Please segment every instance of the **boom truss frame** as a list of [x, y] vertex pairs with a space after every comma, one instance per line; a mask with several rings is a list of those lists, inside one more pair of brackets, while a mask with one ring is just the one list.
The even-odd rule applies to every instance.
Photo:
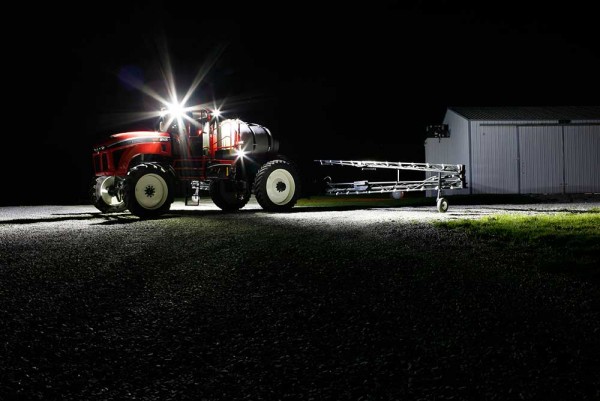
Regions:
[[[366, 180], [347, 182], [333, 182], [329, 179], [326, 183], [325, 195], [349, 195], [398, 192], [409, 191], [420, 191], [433, 190], [437, 191], [437, 199], [438, 211], [443, 212], [447, 210], [448, 204], [443, 195], [444, 190], [462, 189], [467, 187], [465, 179], [465, 166], [461, 164], [417, 163], [407, 162], [368, 161], [342, 160], [314, 160], [322, 166], [343, 166], [359, 168], [363, 170], [370, 170], [385, 169], [397, 171], [397, 181], [384, 181], [370, 182]], [[423, 180], [405, 181], [400, 180], [400, 170], [407, 170], [437, 173]]]

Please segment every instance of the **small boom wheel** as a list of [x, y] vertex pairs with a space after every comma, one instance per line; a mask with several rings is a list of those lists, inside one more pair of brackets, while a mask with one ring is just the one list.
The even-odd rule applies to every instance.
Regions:
[[443, 213], [445, 213], [448, 209], [448, 202], [446, 198], [445, 198], [442, 197], [437, 199], [437, 208], [438, 212]]

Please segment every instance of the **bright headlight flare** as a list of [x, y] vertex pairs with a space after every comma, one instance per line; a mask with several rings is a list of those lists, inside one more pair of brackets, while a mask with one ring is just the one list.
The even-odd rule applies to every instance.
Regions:
[[169, 104], [168, 108], [168, 112], [171, 116], [174, 119], [178, 119], [182, 118], [185, 112], [185, 108], [182, 104], [174, 103], [173, 104]]
[[245, 156], [247, 152], [245, 150], [241, 149], [237, 149], [235, 150], [235, 154], [236, 154], [238, 158], [242, 158], [245, 157]]
[[160, 113], [161, 117], [169, 116], [168, 117], [170, 121], [174, 121], [181, 122], [185, 120], [192, 121], [191, 116], [187, 114], [195, 107], [187, 107], [182, 103], [175, 102], [173, 103], [165, 103], [166, 107], [161, 108]]
[[213, 110], [212, 111], [212, 115], [217, 118], [221, 116], [221, 111], [219, 109], [215, 109]]
[[[182, 105], [188, 104], [193, 94], [202, 83], [213, 67], [219, 59], [226, 47], [225, 45], [216, 46], [206, 59], [204, 64], [198, 71], [191, 86], [187, 90], [183, 96], [178, 96], [175, 84], [175, 80], [172, 66], [169, 54], [169, 50], [166, 45], [166, 41], [162, 40], [157, 43], [161, 57], [159, 61], [160, 71], [164, 78], [164, 83], [166, 91], [166, 96], [158, 91], [144, 84], [139, 74], [132, 73], [132, 69], [124, 68], [119, 74], [119, 78], [124, 84], [136, 89], [155, 100], [165, 107], [165, 111], [161, 112], [154, 110], [147, 112], [139, 112], [119, 114], [115, 124], [138, 122], [150, 119], [154, 119], [159, 116], [165, 120], [165, 126], [170, 118], [171, 122], [178, 119], [167, 115], [169, 112], [169, 107], [171, 103], [179, 103]], [[251, 100], [244, 97], [240, 97], [235, 101], [243, 104]], [[186, 107], [184, 113], [189, 111], [196, 110], [196, 107]], [[185, 113], [182, 120], [192, 121]], [[229, 97], [228, 103], [235, 99]], [[207, 105], [201, 105], [200, 108], [206, 108]]]

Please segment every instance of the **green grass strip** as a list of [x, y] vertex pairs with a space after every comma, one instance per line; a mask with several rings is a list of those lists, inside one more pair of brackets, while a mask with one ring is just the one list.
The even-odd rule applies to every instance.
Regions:
[[515, 214], [499, 214], [478, 219], [462, 219], [451, 221], [435, 222], [437, 226], [451, 229], [464, 228], [480, 236], [522, 242], [532, 245], [542, 242], [550, 244], [559, 244], [580, 247], [591, 247], [595, 249], [600, 249], [600, 208], [595, 208], [585, 212], [561, 212], [554, 214], [532, 216]]

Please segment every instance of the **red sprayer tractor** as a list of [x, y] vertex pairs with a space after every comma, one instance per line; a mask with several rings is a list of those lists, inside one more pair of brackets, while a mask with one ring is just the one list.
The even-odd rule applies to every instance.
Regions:
[[[153, 131], [139, 131], [114, 134], [107, 140], [96, 145], [93, 153], [94, 177], [91, 188], [91, 203], [102, 212], [107, 213], [128, 211], [141, 218], [154, 218], [168, 211], [175, 198], [185, 198], [186, 206], [199, 206], [200, 196], [209, 195], [215, 205], [224, 211], [235, 211], [244, 207], [253, 193], [260, 207], [269, 212], [286, 212], [293, 208], [301, 194], [301, 181], [296, 164], [278, 153], [279, 145], [267, 127], [234, 119], [220, 119], [218, 111], [203, 108], [182, 113], [175, 110], [163, 110]], [[396, 171], [396, 180], [374, 181], [365, 180], [333, 183], [328, 176], [320, 185], [321, 194], [334, 196], [385, 193], [394, 195], [408, 191], [437, 191], [437, 210], [444, 213], [449, 207], [441, 191], [466, 188], [464, 164], [442, 164], [341, 160], [314, 160], [322, 166], [354, 167], [364, 170]], [[421, 171], [429, 176], [422, 180], [410, 181], [400, 180], [399, 170]]]
[[293, 162], [278, 154], [279, 145], [268, 128], [236, 119], [221, 119], [217, 110], [200, 109], [183, 113], [172, 110], [163, 110], [154, 131], [125, 132], [112, 135], [109, 139], [95, 146], [93, 152], [94, 177], [90, 194], [93, 205], [103, 213], [129, 211], [134, 215], [143, 218], [153, 218], [167, 212], [176, 197], [185, 198], [185, 205], [199, 205], [200, 194], [208, 193], [214, 203], [223, 211], [235, 211], [245, 206], [252, 194], [263, 209], [272, 212], [288, 211], [295, 205], [300, 193], [299, 173]]

